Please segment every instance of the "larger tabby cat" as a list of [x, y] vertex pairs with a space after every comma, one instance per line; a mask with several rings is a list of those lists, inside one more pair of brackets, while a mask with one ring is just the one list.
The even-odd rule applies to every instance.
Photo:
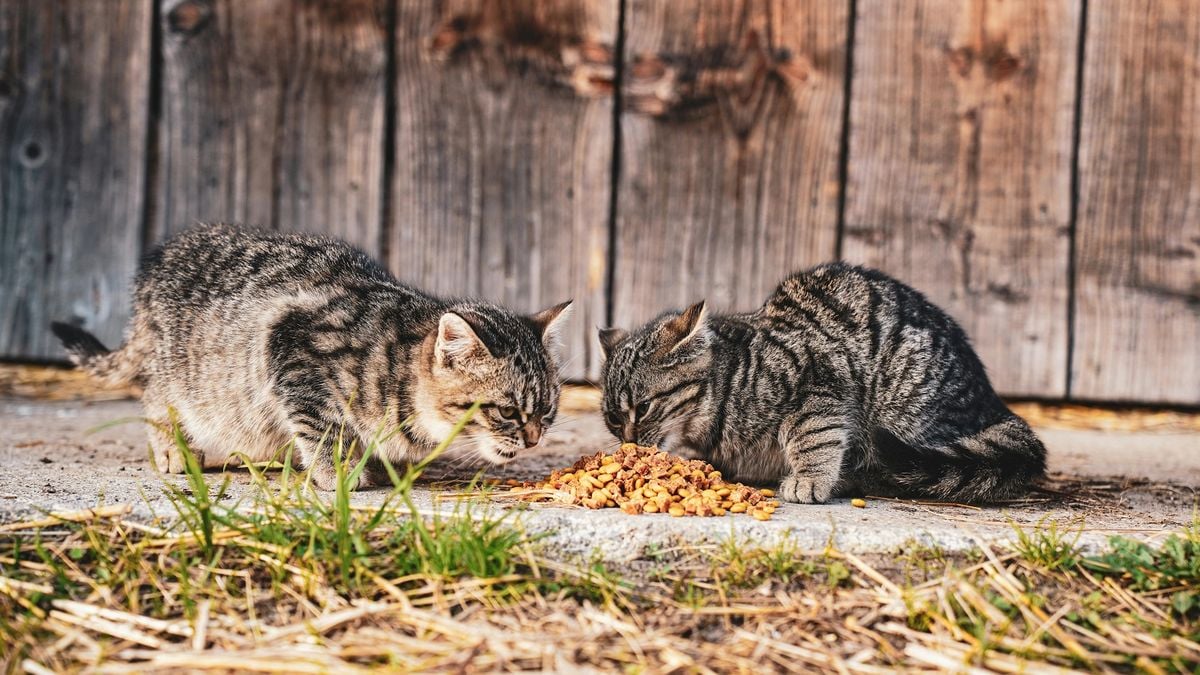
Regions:
[[[464, 441], [480, 456], [495, 463], [507, 462], [523, 447], [535, 446], [556, 415], [560, 388], [552, 344], [569, 302], [528, 317], [483, 302], [442, 300], [401, 284], [367, 255], [338, 240], [295, 234], [262, 234], [219, 225], [187, 231], [148, 256], [137, 279], [133, 318], [123, 346], [111, 352], [81, 328], [58, 323], [53, 327], [77, 365], [110, 382], [142, 381], [146, 416], [160, 425], [149, 434], [156, 461], [165, 471], [180, 472], [184, 464], [172, 440], [160, 430], [174, 407], [182, 430], [206, 466], [219, 466], [238, 450], [256, 461], [267, 460], [294, 438], [299, 459], [320, 489], [335, 487], [332, 440], [341, 433], [361, 447], [378, 433], [399, 430], [379, 447], [392, 463], [426, 456], [476, 400], [484, 406], [464, 431]], [[375, 466], [363, 483], [380, 482], [382, 466]]]
[[600, 339], [606, 358], [603, 368], [603, 408], [611, 433], [630, 443], [689, 446], [733, 479], [761, 483], [780, 482], [780, 497], [792, 502], [820, 502], [852, 488], [893, 491], [968, 502], [999, 500], [1020, 493], [1044, 471], [1045, 448], [1025, 422], [1010, 411], [992, 389], [982, 365], [958, 324], [915, 290], [879, 272], [843, 264], [827, 264], [787, 278], [757, 312], [709, 317], [703, 303], [662, 315], [631, 335], [618, 329], [601, 330]]

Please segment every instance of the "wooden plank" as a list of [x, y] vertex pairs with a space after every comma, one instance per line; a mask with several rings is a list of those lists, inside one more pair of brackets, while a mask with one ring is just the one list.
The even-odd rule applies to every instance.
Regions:
[[839, 148], [842, 132], [849, 3], [844, 1], [760, 0], [683, 3], [670, 0], [630, 0], [627, 10], [613, 311], [615, 325], [627, 328], [661, 313], [705, 297], [716, 310], [744, 310], [759, 306], [786, 274], [834, 257], [836, 248]]
[[564, 336], [569, 360], [563, 372], [569, 378], [596, 375], [594, 326], [604, 322], [604, 292], [613, 126], [612, 97], [613, 51], [618, 25], [618, 0], [540, 0], [536, 2], [496, 2], [492, 0], [450, 0], [442, 3], [400, 2], [398, 9], [396, 47], [397, 71], [395, 162], [392, 197], [394, 232], [389, 245], [391, 265], [401, 277], [437, 292], [487, 297], [523, 311], [535, 311], [573, 297], [575, 310]]
[[1067, 325], [1071, 158], [1080, 0], [859, 0], [843, 250], [845, 259], [878, 267], [917, 287], [959, 320], [973, 340], [1000, 392], [1012, 395], [1061, 396], [1066, 393]]
[[63, 358], [64, 354], [47, 328], [52, 319], [79, 323], [111, 344], [118, 341], [128, 315], [130, 283], [140, 249], [143, 202], [151, 23], [150, 5], [137, 0], [53, 3], [36, 0], [7, 0], [0, 4], [0, 357], [23, 359]]
[[290, 0], [160, 0], [163, 38], [159, 168], [153, 237], [159, 238], [198, 221], [240, 221], [275, 229], [324, 232], [345, 238], [374, 254], [380, 254], [389, 0], [341, 0], [337, 2], [294, 2]]
[[1080, 201], [1076, 240], [1076, 344], [1072, 366], [1072, 395], [1081, 398], [1200, 405], [1200, 3], [1148, 3], [1116, 0], [1089, 4], [1079, 158]]

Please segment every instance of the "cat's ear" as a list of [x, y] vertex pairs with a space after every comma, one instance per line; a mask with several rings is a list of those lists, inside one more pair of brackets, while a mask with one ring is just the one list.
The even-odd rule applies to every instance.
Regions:
[[530, 320], [544, 343], [549, 348], [557, 343], [562, 327], [570, 313], [570, 309], [573, 301], [569, 300], [532, 315]]
[[435, 348], [435, 359], [438, 364], [444, 367], [449, 367], [464, 360], [480, 357], [489, 353], [486, 347], [466, 320], [456, 313], [446, 312], [440, 318]]
[[620, 343], [624, 341], [629, 335], [627, 331], [619, 328], [603, 328], [598, 330], [599, 341], [603, 356], [607, 359]]
[[707, 330], [706, 321], [707, 313], [705, 301], [700, 301], [686, 309], [678, 315], [666, 321], [661, 328], [662, 342], [665, 355], [684, 353], [693, 348], [703, 347], [707, 342]]

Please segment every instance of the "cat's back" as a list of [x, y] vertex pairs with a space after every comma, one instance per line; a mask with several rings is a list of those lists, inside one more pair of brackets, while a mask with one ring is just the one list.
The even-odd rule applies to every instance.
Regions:
[[803, 332], [834, 335], [858, 329], [871, 322], [871, 312], [878, 311], [879, 305], [892, 300], [898, 291], [894, 286], [897, 282], [876, 271], [839, 262], [824, 264], [795, 273], [782, 280], [758, 312], [778, 326], [790, 326]]
[[866, 267], [837, 262], [823, 264], [791, 275], [783, 280], [759, 310], [765, 316], [792, 316], [802, 324], [832, 332], [879, 331], [898, 323], [908, 326], [955, 332], [960, 330], [950, 317], [934, 305], [919, 291], [880, 271]]
[[273, 233], [227, 225], [204, 225], [190, 229], [172, 238], [146, 256], [137, 280], [138, 305], [156, 305], [162, 308], [197, 309], [224, 299], [235, 298], [250, 302], [282, 294], [292, 294], [331, 285], [387, 285], [402, 288], [386, 270], [364, 253], [341, 241], [325, 237], [295, 233]]

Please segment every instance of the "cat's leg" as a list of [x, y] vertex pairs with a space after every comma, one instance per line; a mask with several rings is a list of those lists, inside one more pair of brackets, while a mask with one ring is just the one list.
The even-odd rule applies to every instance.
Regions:
[[[277, 386], [276, 392], [285, 408], [287, 423], [287, 433], [296, 440], [294, 457], [299, 459], [300, 467], [310, 473], [313, 485], [320, 490], [333, 490], [337, 487], [336, 462], [339, 454], [343, 462], [349, 461], [347, 473], [355, 466], [355, 456], [361, 456], [357, 436], [348, 425], [343, 423], [341, 414], [324, 388], [310, 381], [307, 386]], [[348, 487], [353, 490], [359, 488], [357, 483]]]
[[[183, 473], [187, 467], [175, 435], [176, 430], [171, 424], [181, 425], [177, 415], [172, 415], [168, 401], [152, 381], [145, 389], [142, 398], [144, 415], [147, 422], [147, 436], [156, 468], [163, 473]], [[200, 467], [205, 467], [205, 457], [202, 451], [194, 447], [185, 430], [179, 429], [188, 448], [196, 458]]]
[[780, 429], [780, 441], [789, 473], [781, 482], [778, 496], [785, 501], [800, 503], [823, 503], [831, 497], [838, 484], [844, 458], [857, 434], [852, 417], [840, 397], [827, 393], [811, 393], [806, 395], [800, 410], [786, 419]]

